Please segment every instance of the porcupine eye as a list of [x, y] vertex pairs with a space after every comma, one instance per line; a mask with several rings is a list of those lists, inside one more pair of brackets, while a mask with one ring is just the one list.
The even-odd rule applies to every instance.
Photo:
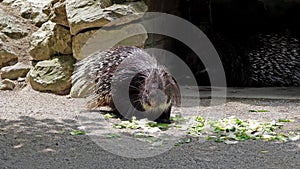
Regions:
[[151, 106], [149, 99], [149, 90], [145, 90], [143, 93], [142, 98], [143, 96], [142, 100], [143, 98], [143, 104], [145, 104], [149, 106]]

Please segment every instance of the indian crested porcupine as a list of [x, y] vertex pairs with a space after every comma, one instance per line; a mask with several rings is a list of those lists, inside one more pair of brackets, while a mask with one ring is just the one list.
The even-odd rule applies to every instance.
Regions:
[[[88, 102], [88, 107], [91, 109], [104, 106], [109, 106], [117, 113], [128, 119], [132, 118], [134, 116], [138, 118], [147, 118], [159, 122], [170, 123], [170, 116], [171, 108], [174, 103], [179, 104], [180, 102], [180, 93], [179, 88], [175, 80], [163, 65], [158, 65], [157, 60], [142, 49], [136, 47], [120, 46], [121, 47], [116, 47], [100, 52], [96, 52], [75, 64], [75, 71], [72, 77], [72, 81], [73, 85], [80, 86], [81, 90], [80, 92], [87, 90], [91, 93], [91, 98]], [[129, 99], [130, 101], [130, 105], [125, 101]]]
[[258, 86], [300, 86], [300, 43], [296, 38], [292, 38], [288, 33], [281, 35], [273, 33], [274, 34], [262, 34], [258, 36], [258, 43], [256, 43], [255, 48], [248, 53], [249, 61], [249, 71], [250, 79], [253, 85]]
[[274, 33], [253, 35], [249, 36], [244, 36], [236, 38], [229, 35], [220, 34], [212, 31], [206, 33], [218, 52], [223, 64], [225, 70], [228, 86], [256, 86], [260, 87], [267, 86], [300, 86], [300, 47], [299, 40], [292, 37], [288, 32], [279, 34]]

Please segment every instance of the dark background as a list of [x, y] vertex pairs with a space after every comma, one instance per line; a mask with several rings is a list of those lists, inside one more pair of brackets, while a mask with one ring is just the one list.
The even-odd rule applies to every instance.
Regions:
[[[271, 35], [275, 34], [279, 37], [286, 36], [298, 39], [300, 38], [300, 1], [298, 0], [175, 0], [171, 3], [165, 0], [158, 1], [152, 0], [147, 3], [149, 3], [150, 11], [156, 11], [174, 14], [184, 18], [200, 28], [209, 38], [215, 47], [222, 61], [226, 75], [227, 83], [228, 86], [248, 86], [252, 87], [275, 86], [299, 86], [300, 83], [294, 82], [290, 82], [285, 84], [281, 82], [269, 84], [262, 79], [260, 83], [254, 82], [251, 78], [250, 68], [253, 67], [248, 55], [250, 51], [256, 50], [262, 45], [258, 37], [261, 35]], [[185, 45], [171, 38], [165, 42], [164, 48], [173, 52], [182, 58], [189, 66], [193, 72], [200, 86], [206, 85], [210, 85], [208, 75], [204, 72], [205, 68], [199, 58]], [[281, 66], [279, 69], [285, 69], [285, 62], [279, 61], [275, 60], [269, 62], [275, 62]], [[299, 44], [298, 42], [297, 53], [296, 61], [300, 63], [299, 52]], [[275, 72], [273, 80], [278, 78], [284, 79], [280, 74]], [[288, 78], [300, 77], [300, 72], [296, 72]], [[264, 70], [264, 65], [259, 65], [260, 71], [271, 71], [269, 70]], [[265, 46], [266, 50], [268, 50], [269, 46]], [[268, 51], [260, 51], [263, 54]], [[273, 42], [277, 44], [282, 42]], [[253, 58], [257, 60], [262, 58]], [[263, 40], [269, 41], [268, 38]]]

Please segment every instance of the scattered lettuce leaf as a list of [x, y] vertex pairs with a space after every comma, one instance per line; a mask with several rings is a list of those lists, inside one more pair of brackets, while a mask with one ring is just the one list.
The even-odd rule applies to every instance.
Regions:
[[259, 109], [257, 110], [249, 110], [249, 112], [271, 112], [269, 110]]
[[170, 119], [172, 122], [179, 123], [184, 121], [185, 119], [185, 118], [177, 114], [175, 116], [171, 116]]
[[122, 136], [120, 134], [114, 133], [110, 133], [105, 136], [108, 138], [120, 138]]
[[294, 120], [290, 119], [280, 119], [277, 121], [282, 122], [294, 122]]
[[87, 133], [84, 131], [78, 130], [74, 130], [69, 133], [72, 135], [84, 135]]
[[106, 113], [104, 116], [104, 118], [108, 119], [111, 118], [115, 118], [117, 116], [114, 114], [110, 113]]
[[[188, 135], [194, 137], [198, 137], [202, 135], [209, 135], [205, 138], [208, 140], [213, 140], [216, 142], [223, 142], [227, 144], [233, 144], [237, 141], [254, 140], [260, 140], [269, 141], [274, 140], [282, 142], [285, 142], [289, 140], [298, 140], [299, 134], [293, 136], [289, 134], [276, 133], [275, 131], [283, 126], [283, 124], [274, 121], [270, 122], [259, 122], [255, 120], [242, 120], [238, 118], [233, 116], [228, 118], [221, 119], [217, 121], [207, 121], [199, 116], [195, 118], [196, 123], [188, 129]], [[204, 130], [206, 128], [210, 128], [210, 130]], [[206, 132], [210, 131], [212, 132]]]
[[270, 151], [264, 150], [260, 151], [261, 154], [265, 154], [269, 152]]

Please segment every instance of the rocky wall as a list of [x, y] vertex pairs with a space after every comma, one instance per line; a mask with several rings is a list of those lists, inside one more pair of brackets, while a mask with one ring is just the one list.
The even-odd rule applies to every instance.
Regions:
[[[85, 51], [84, 57], [81, 53], [83, 47], [86, 47], [87, 40], [97, 35], [96, 44], [88, 44], [95, 48], [89, 52], [91, 53], [95, 50], [103, 50], [110, 45], [112, 46], [119, 45], [126, 45], [143, 47], [148, 36], [145, 34], [136, 35], [123, 40], [116, 44], [111, 44], [105, 39], [101, 39], [101, 35], [114, 38], [118, 33], [122, 32], [129, 33], [138, 29], [144, 29], [139, 25], [129, 23], [143, 16], [143, 13], [148, 11], [148, 6], [143, 0], [124, 0], [120, 1], [112, 0], [51, 0], [44, 1], [22, 0], [2, 0], [1, 5], [19, 9], [19, 16], [26, 19], [38, 28], [34, 33], [30, 35], [30, 47], [28, 50], [32, 60], [33, 66], [29, 71], [27, 66], [23, 71], [19, 67], [5, 68], [1, 70], [3, 79], [14, 79], [18, 78], [13, 72], [21, 72], [28, 71], [27, 78], [32, 87], [36, 90], [50, 92], [58, 94], [68, 94], [71, 87], [71, 77], [74, 63], [78, 60], [82, 59], [88, 55]], [[0, 17], [5, 17], [8, 19], [1, 19], [0, 24], [0, 67], [13, 65], [18, 62], [18, 57], [10, 46], [5, 43], [6, 38], [20, 39], [24, 37], [28, 36], [28, 30], [20, 23], [13, 23], [19, 21], [8, 14], [2, 14], [0, 8]], [[10, 22], [9, 26], [3, 21]], [[102, 30], [104, 26], [109, 29]]]

